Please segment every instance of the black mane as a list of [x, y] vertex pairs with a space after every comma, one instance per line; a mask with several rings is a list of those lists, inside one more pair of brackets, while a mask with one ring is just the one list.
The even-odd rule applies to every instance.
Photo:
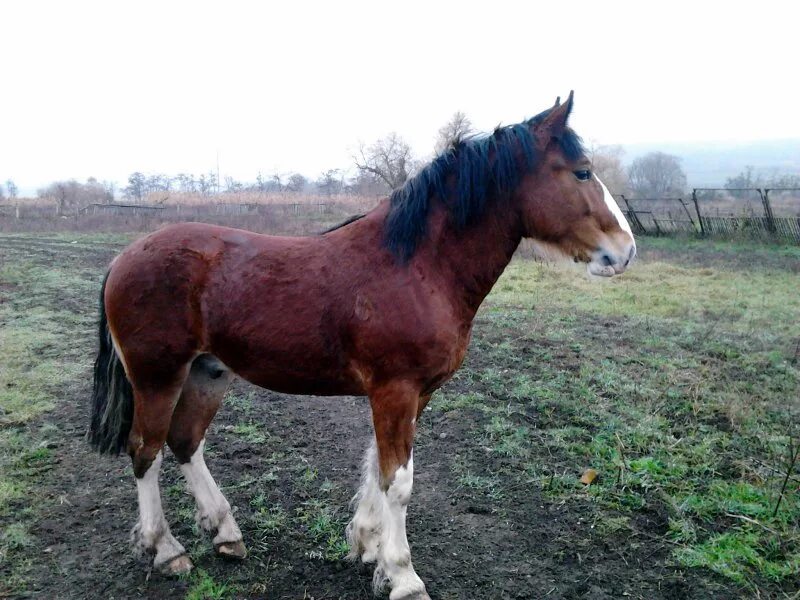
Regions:
[[[457, 228], [463, 228], [477, 221], [482, 215], [490, 202], [505, 200], [518, 185], [522, 177], [533, 170], [540, 158], [537, 154], [536, 141], [531, 132], [532, 127], [539, 124], [549, 113], [551, 109], [524, 122], [495, 129], [493, 133], [456, 140], [450, 148], [436, 158], [391, 195], [391, 206], [384, 225], [384, 245], [401, 260], [406, 261], [412, 256], [427, 230], [427, 223], [434, 195], [443, 200]], [[569, 160], [576, 160], [585, 155], [581, 138], [567, 127], [558, 140], [561, 150]]]

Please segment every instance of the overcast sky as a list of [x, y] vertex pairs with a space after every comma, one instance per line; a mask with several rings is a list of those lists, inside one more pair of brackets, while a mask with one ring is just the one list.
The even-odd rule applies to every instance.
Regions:
[[609, 143], [800, 138], [800, 80], [798, 74], [800, 2], [677, 2], [519, 2], [318, 2], [72, 2], [2, 2], [0, 15], [0, 182], [11, 176], [24, 191], [56, 179], [93, 177], [124, 182], [130, 172], [209, 172], [219, 158], [221, 172], [249, 182], [259, 173], [298, 171], [315, 178], [324, 168], [349, 167], [357, 145], [396, 130], [423, 156], [431, 151], [437, 129], [457, 110], [464, 111], [480, 130], [532, 116], [574, 88], [577, 100], [572, 125], [585, 139]]

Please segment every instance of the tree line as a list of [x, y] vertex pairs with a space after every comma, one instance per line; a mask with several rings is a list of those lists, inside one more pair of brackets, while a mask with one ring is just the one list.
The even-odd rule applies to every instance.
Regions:
[[[218, 172], [211, 171], [197, 175], [190, 173], [180, 173], [176, 175], [132, 173], [123, 188], [116, 190], [114, 184], [90, 178], [85, 184], [73, 180], [54, 183], [38, 191], [39, 197], [54, 198], [63, 207], [85, 203], [114, 201], [118, 190], [124, 199], [138, 203], [162, 194], [165, 201], [171, 193], [183, 193], [210, 197], [222, 193], [251, 192], [267, 193], [288, 192], [330, 195], [345, 193], [367, 196], [385, 195], [402, 186], [426, 162], [425, 157], [415, 155], [410, 145], [399, 135], [394, 132], [369, 144], [361, 143], [353, 156], [354, 176], [341, 169], [335, 168], [324, 171], [314, 180], [298, 173], [262, 175], [259, 171], [254, 181], [244, 182], [227, 175], [221, 179]], [[684, 196], [688, 192], [687, 179], [679, 157], [662, 152], [652, 152], [636, 158], [626, 167], [623, 162], [624, 152], [622, 146], [597, 146], [589, 149], [594, 170], [612, 192], [640, 198], [660, 198]], [[776, 174], [770, 177], [756, 174], [752, 167], [747, 167], [744, 171], [727, 179], [724, 185], [734, 197], [743, 193], [736, 191], [740, 188], [800, 188], [800, 175]], [[459, 110], [437, 132], [432, 153], [437, 154], [475, 133], [470, 119]], [[4, 188], [0, 185], [0, 200], [6, 192], [11, 199], [17, 197], [17, 186], [9, 179]]]

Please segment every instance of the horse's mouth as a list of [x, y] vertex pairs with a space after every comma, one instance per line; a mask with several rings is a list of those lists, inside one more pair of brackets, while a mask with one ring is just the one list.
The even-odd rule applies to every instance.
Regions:
[[607, 277], [611, 277], [617, 274], [621, 274], [625, 270], [625, 266], [618, 270], [613, 266], [604, 266], [594, 262], [590, 262], [587, 266], [587, 269], [589, 273], [596, 276]]
[[635, 245], [631, 237], [631, 242], [620, 250], [599, 248], [592, 253], [590, 258], [587, 262], [587, 269], [590, 274], [603, 277], [611, 277], [625, 272], [636, 254]]

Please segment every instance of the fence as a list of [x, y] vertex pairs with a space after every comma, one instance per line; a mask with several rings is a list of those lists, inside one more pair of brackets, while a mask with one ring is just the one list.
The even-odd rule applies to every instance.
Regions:
[[621, 207], [636, 234], [666, 235], [680, 233], [692, 233], [705, 236], [728, 237], [748, 237], [760, 239], [771, 239], [800, 244], [800, 188], [746, 188], [738, 189], [716, 188], [694, 188], [690, 200], [682, 198], [633, 199], [620, 194]]
[[363, 213], [374, 205], [374, 200], [364, 199], [354, 200], [351, 196], [337, 199], [334, 195], [329, 201], [313, 201], [254, 203], [121, 204], [91, 204], [67, 211], [52, 203], [40, 202], [20, 202], [14, 205], [0, 205], [0, 231], [92, 231], [96, 230], [119, 231], [150, 231], [165, 223], [184, 221], [198, 221], [245, 228], [263, 232], [291, 234], [312, 232], [324, 229], [356, 213]]
[[[10, 231], [93, 230], [126, 231], [149, 231], [164, 223], [182, 221], [200, 221], [277, 233], [302, 233], [323, 229], [353, 214], [366, 212], [376, 203], [374, 198], [334, 197], [297, 198], [303, 201], [257, 203], [237, 202], [150, 204], [90, 204], [65, 215], [64, 209], [51, 202], [22, 202], [0, 205], [0, 230]], [[636, 234], [668, 235], [684, 233], [708, 236], [772, 239], [800, 244], [800, 188], [747, 189], [695, 188], [689, 199], [679, 197], [654, 199], [619, 197], [622, 209]]]

